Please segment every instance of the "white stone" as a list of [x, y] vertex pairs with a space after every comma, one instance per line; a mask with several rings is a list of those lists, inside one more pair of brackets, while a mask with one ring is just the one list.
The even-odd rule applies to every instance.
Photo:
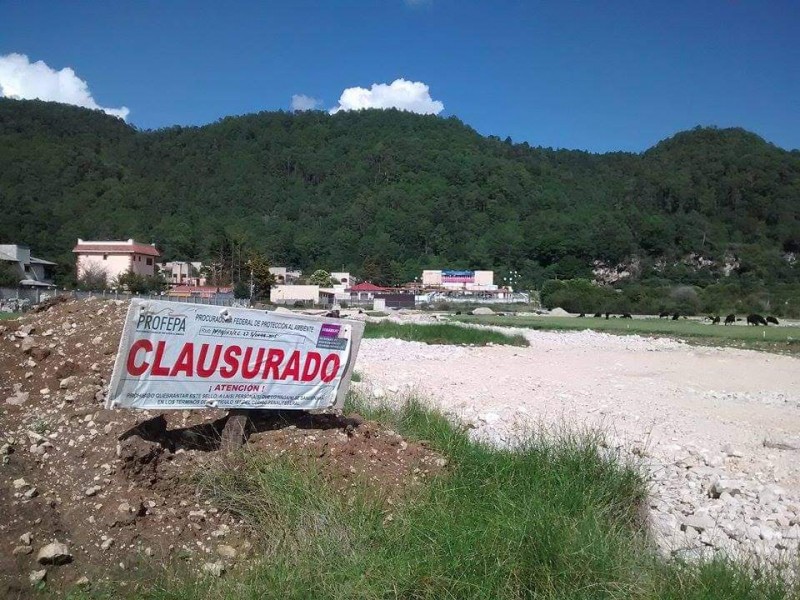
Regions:
[[59, 565], [71, 562], [72, 556], [67, 545], [56, 541], [41, 548], [37, 556], [37, 561], [41, 564], [52, 564]]
[[236, 549], [229, 545], [221, 545], [217, 548], [217, 552], [222, 558], [231, 559], [235, 559], [237, 555]]
[[482, 413], [478, 415], [478, 419], [483, 422], [489, 424], [495, 423], [500, 420], [500, 416], [496, 413], [492, 412], [485, 412], [487, 413]]
[[731, 444], [726, 444], [722, 449], [723, 453], [727, 454], [728, 456], [740, 458], [744, 456], [744, 452], [740, 449], [735, 447]]
[[32, 571], [29, 575], [29, 580], [32, 585], [35, 585], [45, 580], [47, 573], [47, 569], [38, 570]]
[[709, 491], [709, 496], [713, 498], [720, 498], [724, 492], [730, 496], [734, 496], [741, 493], [745, 485], [740, 481], [727, 479], [715, 478], [712, 482]]
[[683, 529], [691, 528], [701, 532], [707, 529], [713, 529], [716, 525], [713, 519], [705, 515], [699, 514], [695, 514], [683, 518]]
[[220, 577], [224, 574], [225, 570], [223, 563], [218, 561], [213, 563], [209, 562], [205, 563], [202, 568], [203, 572], [215, 577]]

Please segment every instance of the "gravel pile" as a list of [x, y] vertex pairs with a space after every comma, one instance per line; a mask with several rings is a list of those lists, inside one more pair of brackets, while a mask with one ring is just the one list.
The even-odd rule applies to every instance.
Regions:
[[510, 333], [523, 333], [531, 343], [531, 348], [430, 346], [396, 340], [364, 340], [356, 368], [362, 375], [361, 391], [376, 398], [400, 402], [412, 393], [427, 398], [447, 413], [469, 424], [474, 435], [500, 445], [513, 443], [523, 431], [557, 426], [600, 427], [608, 433], [610, 446], [642, 464], [651, 482], [650, 517], [658, 546], [663, 553], [693, 558], [721, 552], [731, 556], [768, 561], [797, 555], [800, 542], [800, 365], [799, 359], [738, 350], [694, 347], [673, 340], [611, 335], [591, 331], [554, 332], [493, 328]]

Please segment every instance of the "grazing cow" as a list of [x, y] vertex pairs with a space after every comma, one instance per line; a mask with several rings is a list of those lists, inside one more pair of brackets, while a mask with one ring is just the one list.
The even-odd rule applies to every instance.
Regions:
[[605, 314], [605, 318], [607, 321], [610, 317], [610, 312], [606, 312]]
[[623, 313], [621, 317], [623, 319], [632, 319], [632, 315], [629, 313]]
[[756, 326], [761, 325], [767, 326], [768, 324], [765, 318], [758, 314], [753, 313], [747, 316], [747, 321], [748, 325], [752, 325]]
[[714, 325], [719, 324], [721, 320], [720, 316], [716, 315], [715, 315], [712, 320], [712, 324]]
[[325, 317], [330, 318], [340, 318], [340, 311], [337, 309], [329, 311], [325, 315]]
[[767, 316], [766, 319], [767, 322], [775, 325], [779, 325], [779, 322], [777, 318], [773, 316]]
[[736, 319], [736, 318], [735, 314], [730, 314], [726, 316], [724, 323], [727, 327], [727, 325], [735, 323]]
[[676, 312], [672, 315], [671, 320], [677, 320], [680, 318], [680, 314], [677, 312]]
[[659, 313], [659, 318], [668, 318], [670, 317], [670, 313], [665, 311]]
[[593, 316], [595, 318], [602, 318], [602, 314], [600, 312], [596, 312]]
[[460, 311], [456, 311], [455, 315], [457, 315], [457, 316], [462, 314], [462, 312]]
[[584, 318], [585, 316], [585, 312], [584, 314], [583, 312], [578, 315], [578, 318]]

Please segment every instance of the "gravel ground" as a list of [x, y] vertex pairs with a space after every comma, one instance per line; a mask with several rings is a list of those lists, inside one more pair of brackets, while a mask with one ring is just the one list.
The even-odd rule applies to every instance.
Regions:
[[413, 393], [430, 399], [442, 409], [474, 426], [474, 434], [500, 444], [510, 443], [520, 432], [535, 426], [544, 428], [599, 426], [605, 430], [612, 445], [641, 458], [651, 477], [651, 519], [661, 551], [690, 558], [716, 552], [771, 560], [797, 556], [800, 529], [800, 359], [742, 350], [690, 346], [673, 340], [611, 335], [589, 331], [557, 332], [506, 329], [527, 336], [530, 348], [434, 346], [388, 339], [363, 341], [356, 368], [364, 379], [357, 387], [376, 398], [401, 399]]

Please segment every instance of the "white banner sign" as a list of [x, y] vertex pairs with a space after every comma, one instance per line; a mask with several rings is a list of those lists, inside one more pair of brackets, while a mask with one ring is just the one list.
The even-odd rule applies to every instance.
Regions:
[[106, 408], [174, 409], [223, 408], [330, 410], [342, 408], [364, 327], [364, 322], [244, 309], [133, 299], [127, 314], [110, 385]]

